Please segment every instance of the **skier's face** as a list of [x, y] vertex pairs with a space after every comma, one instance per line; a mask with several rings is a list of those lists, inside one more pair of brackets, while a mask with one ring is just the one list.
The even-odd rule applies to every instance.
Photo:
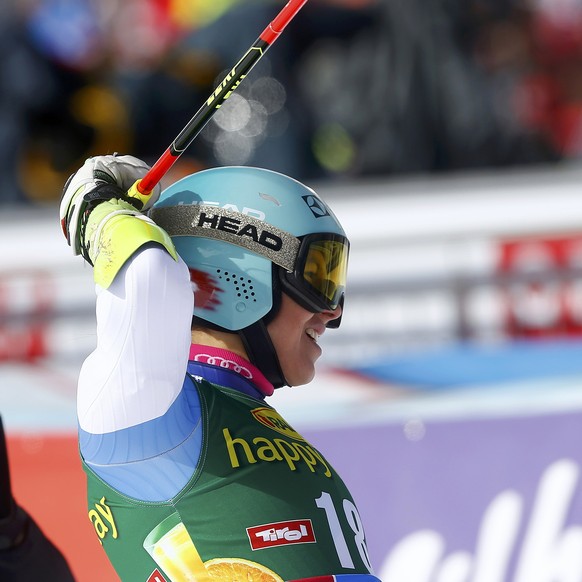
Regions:
[[291, 386], [306, 384], [313, 379], [315, 372], [315, 363], [322, 353], [318, 340], [326, 330], [326, 324], [331, 320], [338, 318], [341, 314], [341, 306], [334, 310], [320, 313], [313, 313], [303, 308], [283, 292], [281, 306], [275, 318], [268, 324], [267, 328], [276, 351], [285, 378]]

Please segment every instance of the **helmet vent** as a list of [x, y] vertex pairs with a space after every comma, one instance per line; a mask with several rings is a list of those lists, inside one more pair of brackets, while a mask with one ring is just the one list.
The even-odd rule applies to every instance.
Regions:
[[219, 269], [217, 269], [216, 272], [219, 279], [228, 283], [234, 287], [237, 297], [247, 300], [251, 300], [256, 303], [257, 299], [256, 298], [252, 279]]

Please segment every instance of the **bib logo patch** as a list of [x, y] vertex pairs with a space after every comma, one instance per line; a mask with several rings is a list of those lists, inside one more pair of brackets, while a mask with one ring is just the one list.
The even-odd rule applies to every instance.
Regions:
[[147, 580], [146, 582], [167, 582], [166, 578], [164, 577], [158, 569], [155, 569]]
[[101, 543], [107, 534], [111, 535], [113, 539], [117, 539], [118, 533], [116, 523], [111, 509], [107, 503], [105, 497], [102, 497], [100, 501], [94, 504], [93, 508], [88, 511], [88, 516], [93, 525]]
[[286, 436], [294, 439], [304, 441], [303, 437], [298, 433], [273, 409], [265, 407], [252, 409], [251, 413], [256, 420], [265, 426]]
[[260, 525], [247, 528], [247, 532], [252, 550], [257, 550], [285, 545], [308, 543], [315, 543], [316, 540], [311, 520], [307, 519], [303, 519]]

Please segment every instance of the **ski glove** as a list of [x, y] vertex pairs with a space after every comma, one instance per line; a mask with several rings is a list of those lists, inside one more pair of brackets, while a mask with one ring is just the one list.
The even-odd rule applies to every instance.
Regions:
[[63, 233], [75, 255], [81, 254], [90, 264], [89, 245], [85, 231], [89, 215], [102, 202], [114, 199], [127, 202], [116, 213], [139, 215], [153, 205], [159, 197], [161, 190], [159, 184], [149, 196], [136, 195], [130, 196], [126, 193], [136, 181], [144, 177], [150, 168], [146, 163], [132, 156], [115, 154], [94, 157], [87, 159], [82, 167], [70, 177], [64, 187], [60, 207], [60, 219]]

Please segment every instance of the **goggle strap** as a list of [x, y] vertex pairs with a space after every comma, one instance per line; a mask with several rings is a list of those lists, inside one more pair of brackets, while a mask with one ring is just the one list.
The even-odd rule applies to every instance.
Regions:
[[247, 214], [214, 206], [199, 204], [191, 204], [154, 208], [149, 213], [150, 218], [171, 236], [189, 236], [220, 240], [246, 249], [266, 258], [277, 265], [289, 271], [293, 271], [301, 243], [297, 237], [285, 231]]

